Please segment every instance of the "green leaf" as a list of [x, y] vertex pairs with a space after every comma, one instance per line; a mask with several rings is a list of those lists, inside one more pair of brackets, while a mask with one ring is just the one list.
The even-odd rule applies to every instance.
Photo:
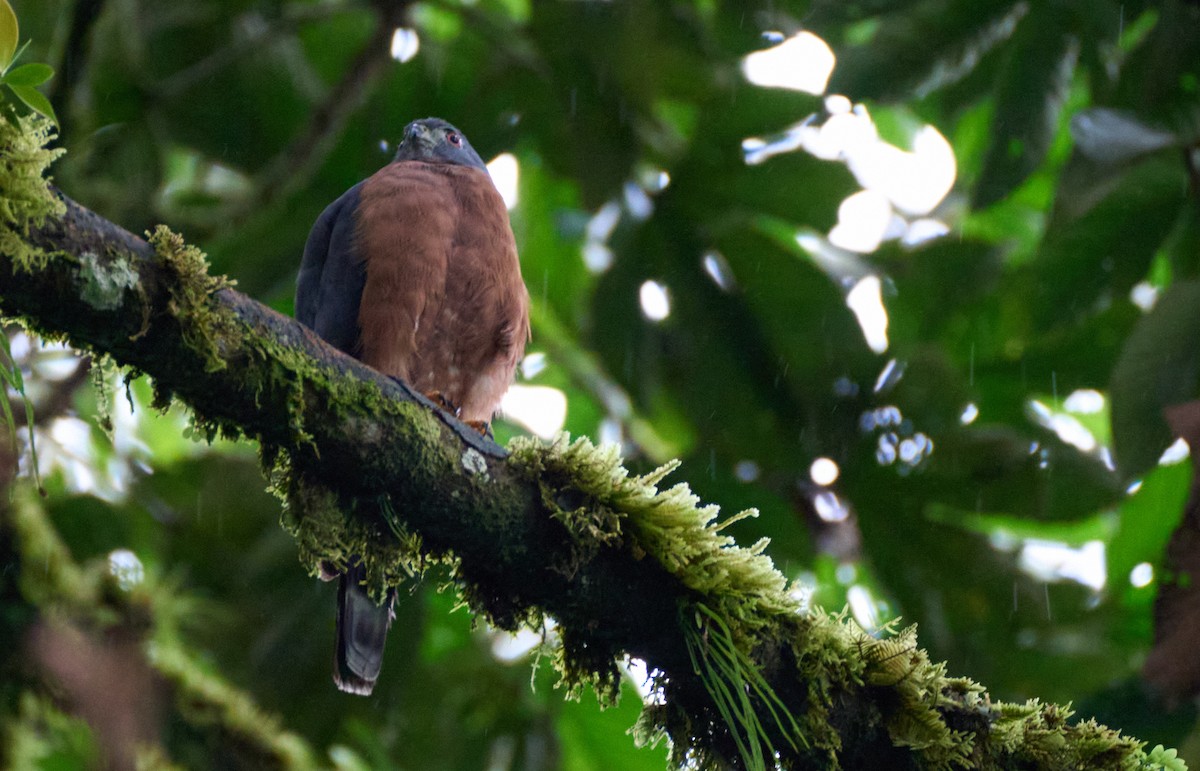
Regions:
[[58, 123], [57, 119], [52, 106], [48, 99], [39, 91], [35, 88], [28, 86], [8, 84], [14, 94], [32, 110], [48, 118], [56, 124]]
[[1048, 6], [1042, 10], [1034, 9], [1021, 22], [1009, 48], [1007, 61], [1002, 69], [995, 99], [991, 141], [980, 178], [975, 188], [972, 203], [975, 208], [983, 208], [1002, 199], [1026, 180], [1045, 158], [1059, 127], [1059, 117], [1067, 97], [1079, 47], [1062, 12]]
[[8, 1], [9, 0], [0, 0], [0, 70], [6, 69], [13, 61], [19, 38], [19, 28], [16, 16]]
[[4, 386], [0, 393], [0, 401], [3, 407], [3, 419], [9, 429], [14, 449], [17, 449], [17, 438], [14, 417], [6, 394], [2, 392], [11, 389], [21, 397], [24, 404], [26, 423], [29, 433], [29, 442], [33, 476], [37, 487], [41, 490], [41, 485], [34, 431], [35, 422], [32, 404], [26, 394], [24, 381], [20, 367], [13, 358], [7, 335], [0, 334], [0, 351], [3, 355], [0, 359], [0, 386]]
[[[969, 77], [990, 53], [1010, 37], [1016, 20], [1025, 13], [1019, 5], [1007, 0], [986, 0], [968, 4], [938, 3], [902, 3], [875, 18], [879, 21], [877, 33], [840, 55], [829, 86], [830, 93], [844, 93], [856, 100], [871, 99], [885, 102], [910, 98], [913, 93], [931, 93]], [[836, 10], [815, 12], [835, 14], [844, 11], [831, 3]], [[846, 4], [854, 6], [850, 13], [861, 8], [856, 4]]]
[[1135, 165], [1126, 173], [1090, 188], [1082, 185], [1059, 190], [1054, 213], [1027, 278], [1032, 282], [1021, 302], [1041, 330], [1085, 314], [1107, 293], [1123, 296], [1147, 274], [1154, 255], [1162, 245], [1186, 203], [1187, 182], [1181, 166], [1174, 157], [1156, 157]]
[[[6, 393], [4, 398], [0, 398], [0, 418], [2, 418], [11, 442], [11, 446], [14, 452], [18, 451], [19, 446], [15, 420], [9, 400]], [[11, 386], [10, 372], [16, 372], [19, 378], [19, 370], [14, 363], [10, 370], [9, 363], [0, 361], [0, 381], [7, 386]], [[0, 335], [0, 349], [8, 358], [11, 363], [11, 357], [7, 335]]]
[[1200, 281], [1178, 283], [1159, 299], [1152, 312], [1140, 321], [1128, 338], [1113, 372], [1111, 385], [1114, 452], [1119, 471], [1126, 477], [1133, 477], [1153, 467], [1163, 451], [1173, 439], [1162, 413], [1164, 407], [1196, 397], [1200, 374], [1200, 317], [1195, 311], [1200, 305]]
[[1146, 767], [1157, 768], [1161, 768], [1167, 771], [1187, 771], [1188, 766], [1184, 760], [1177, 757], [1178, 753], [1176, 749], [1165, 749], [1162, 744], [1157, 744], [1146, 758]]
[[630, 681], [626, 679], [623, 684], [621, 700], [615, 709], [600, 711], [585, 702], [564, 701], [556, 712], [555, 723], [562, 755], [561, 768], [565, 771], [601, 771], [605, 769], [622, 768], [631, 771], [660, 771], [665, 767], [666, 751], [661, 745], [656, 749], [635, 746], [633, 742], [612, 740], [636, 721], [642, 702]]
[[1116, 508], [1116, 532], [1111, 539], [1107, 539], [1106, 559], [1113, 592], [1124, 594], [1127, 599], [1141, 595], [1144, 603], [1149, 603], [1155, 590], [1153, 586], [1135, 587], [1127, 583], [1130, 572], [1138, 563], [1145, 562], [1160, 566], [1165, 551], [1186, 504], [1192, 477], [1192, 464], [1184, 460], [1171, 465], [1154, 467], [1143, 477], [1141, 485], [1134, 494], [1127, 496]]
[[50, 79], [54, 73], [53, 67], [42, 63], [27, 63], [11, 70], [2, 77], [2, 82], [12, 85], [30, 87], [38, 86]]

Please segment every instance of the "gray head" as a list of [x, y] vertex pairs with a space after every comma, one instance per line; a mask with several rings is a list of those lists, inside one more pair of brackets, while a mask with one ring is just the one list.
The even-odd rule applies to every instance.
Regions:
[[396, 151], [394, 161], [412, 160], [468, 166], [486, 170], [486, 166], [464, 135], [448, 122], [438, 118], [428, 118], [413, 121], [405, 127], [403, 138]]

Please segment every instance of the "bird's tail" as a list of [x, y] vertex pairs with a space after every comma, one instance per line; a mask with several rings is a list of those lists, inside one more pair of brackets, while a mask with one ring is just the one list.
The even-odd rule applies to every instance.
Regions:
[[360, 695], [370, 695], [381, 670], [384, 648], [388, 630], [394, 617], [395, 591], [390, 589], [382, 604], [377, 604], [368, 594], [362, 583], [365, 576], [365, 568], [356, 562], [340, 576], [336, 630], [337, 640], [334, 662], [333, 679], [339, 690]]

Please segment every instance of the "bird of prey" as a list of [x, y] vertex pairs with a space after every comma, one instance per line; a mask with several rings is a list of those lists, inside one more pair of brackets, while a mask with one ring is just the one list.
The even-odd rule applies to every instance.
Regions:
[[[295, 306], [298, 319], [335, 347], [389, 376], [397, 377], [455, 411], [460, 418], [483, 431], [512, 380], [529, 334], [528, 301], [506, 208], [481, 159], [462, 133], [442, 119], [429, 118], [408, 123], [392, 162], [342, 195], [322, 212], [309, 234], [299, 274]], [[340, 577], [334, 681], [341, 690], [369, 696], [379, 675], [387, 631], [393, 617], [394, 589], [378, 605], [363, 589], [364, 568], [352, 560]]]

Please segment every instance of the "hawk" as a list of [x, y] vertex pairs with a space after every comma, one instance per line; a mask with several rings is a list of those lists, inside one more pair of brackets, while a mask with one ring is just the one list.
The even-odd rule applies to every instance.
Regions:
[[[505, 205], [482, 160], [461, 132], [443, 119], [429, 118], [409, 123], [392, 162], [345, 193], [322, 212], [310, 232], [299, 272], [295, 306], [297, 319], [335, 347], [386, 374], [400, 379], [454, 410], [460, 418], [484, 431], [512, 380], [529, 335], [528, 294], [521, 277], [516, 246]], [[378, 605], [363, 589], [364, 569], [354, 562], [340, 576], [334, 680], [340, 690], [369, 696], [380, 671], [387, 631], [393, 617], [394, 589]]]

